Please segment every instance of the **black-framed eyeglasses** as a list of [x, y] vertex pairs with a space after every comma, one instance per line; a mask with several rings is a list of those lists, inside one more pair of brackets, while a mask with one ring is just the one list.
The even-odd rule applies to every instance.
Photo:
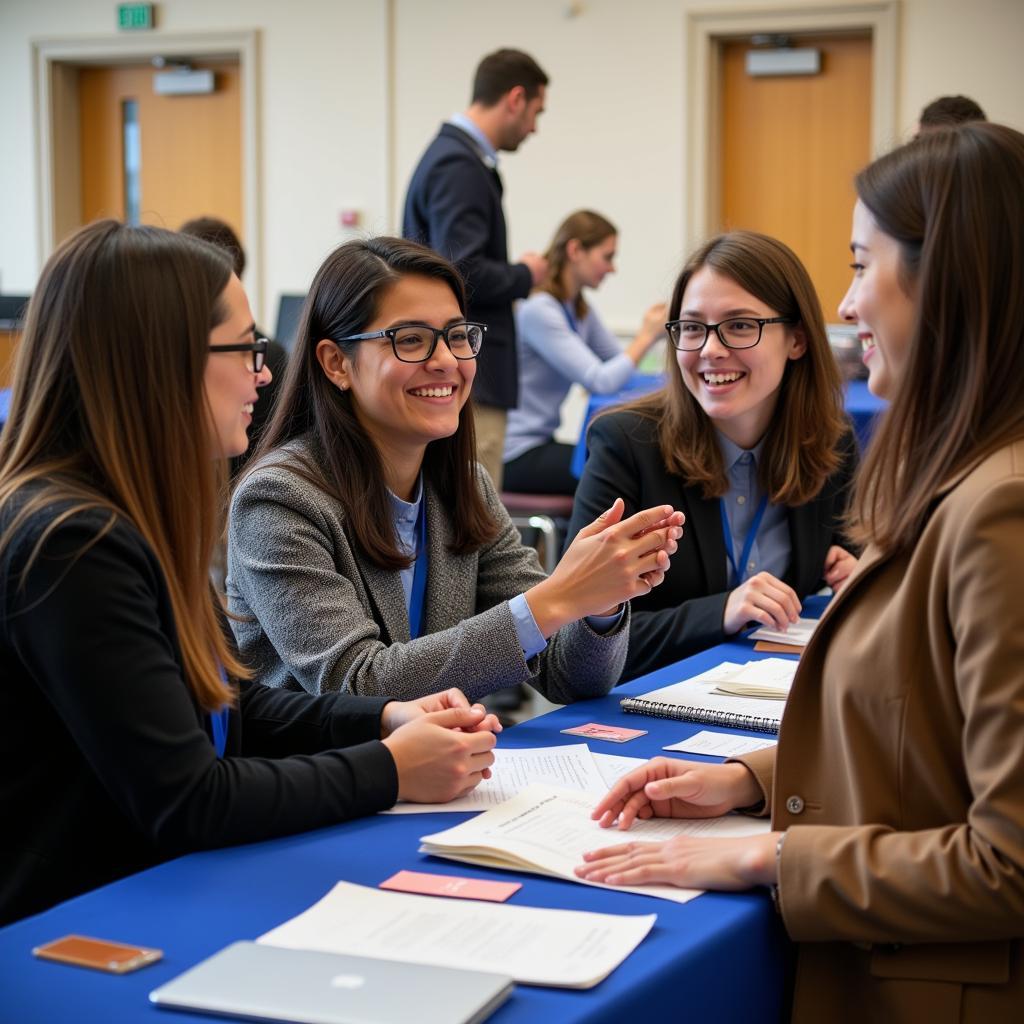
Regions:
[[334, 339], [336, 343], [365, 341], [385, 338], [389, 339], [395, 356], [401, 361], [411, 363], [427, 362], [434, 353], [439, 339], [443, 337], [453, 356], [459, 360], [474, 360], [481, 349], [487, 326], [479, 323], [459, 322], [439, 330], [422, 324], [411, 324], [388, 328], [376, 332], [353, 335], [339, 339]]
[[257, 375], [263, 369], [269, 345], [268, 338], [258, 337], [253, 343], [222, 344], [210, 345], [209, 350], [213, 352], [252, 352], [251, 371]]
[[723, 345], [731, 349], [741, 349], [752, 348], [761, 341], [763, 326], [776, 323], [795, 324], [797, 320], [787, 317], [760, 318], [752, 317], [734, 317], [715, 324], [709, 324], [692, 320], [679, 320], [669, 321], [665, 325], [670, 341], [676, 349], [684, 351], [698, 351], [703, 348], [713, 330]]

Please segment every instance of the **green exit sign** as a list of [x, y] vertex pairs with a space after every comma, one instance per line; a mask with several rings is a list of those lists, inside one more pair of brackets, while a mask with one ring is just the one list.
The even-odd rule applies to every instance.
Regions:
[[150, 30], [154, 28], [154, 4], [136, 3], [138, 4], [118, 4], [118, 29], [123, 30]]

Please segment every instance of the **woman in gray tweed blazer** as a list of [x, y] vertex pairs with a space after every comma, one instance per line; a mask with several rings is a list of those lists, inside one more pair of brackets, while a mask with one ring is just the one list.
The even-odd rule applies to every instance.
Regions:
[[381, 238], [345, 243], [328, 258], [314, 279], [277, 404], [263, 439], [231, 502], [227, 591], [240, 652], [260, 675], [278, 687], [412, 698], [458, 685], [471, 699], [527, 681], [556, 703], [605, 694], [619, 678], [627, 652], [629, 600], [659, 584], [681, 533], [682, 515], [665, 505], [622, 520], [621, 500], [580, 533], [550, 578], [541, 571], [534, 551], [523, 545], [486, 472], [475, 462], [470, 393], [485, 326], [465, 323], [464, 285], [453, 266], [427, 248], [399, 239]]

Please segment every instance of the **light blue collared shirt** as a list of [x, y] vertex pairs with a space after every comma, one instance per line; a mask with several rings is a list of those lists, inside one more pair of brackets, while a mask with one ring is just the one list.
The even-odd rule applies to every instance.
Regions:
[[[716, 430], [716, 435], [729, 481], [729, 489], [723, 497], [728, 516], [734, 556], [739, 560], [758, 506], [764, 493], [758, 482], [757, 466], [763, 450], [764, 440], [748, 451], [735, 444]], [[768, 504], [746, 566], [739, 566], [745, 580], [760, 571], [765, 571], [781, 579], [789, 567], [791, 547], [787, 510], [785, 506]], [[727, 559], [727, 577], [734, 586], [732, 568]]]
[[492, 169], [497, 169], [499, 158], [498, 152], [486, 135], [472, 120], [463, 113], [455, 113], [449, 118], [448, 122], [465, 132], [477, 143], [483, 154], [485, 165]]
[[[417, 482], [413, 502], [407, 502], [389, 491], [393, 512], [393, 519], [399, 546], [404, 553], [413, 558], [417, 552], [417, 522], [423, 495], [422, 474]], [[527, 660], [541, 653], [547, 647], [547, 642], [540, 631], [525, 596], [521, 594], [511, 599], [508, 603], [520, 645]], [[611, 616], [587, 616], [587, 623], [598, 633], [608, 632], [618, 624], [624, 613], [620, 612]], [[410, 607], [415, 567], [414, 563], [399, 571], [408, 613]]]

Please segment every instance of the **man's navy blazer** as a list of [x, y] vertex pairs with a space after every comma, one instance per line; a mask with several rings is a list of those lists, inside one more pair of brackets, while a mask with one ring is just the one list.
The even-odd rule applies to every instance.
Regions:
[[407, 192], [403, 220], [403, 237], [426, 244], [457, 265], [467, 281], [469, 319], [486, 324], [488, 329], [478, 363], [473, 395], [479, 403], [505, 408], [516, 407], [518, 399], [518, 375], [512, 300], [528, 296], [533, 281], [528, 266], [508, 264], [506, 227], [502, 204], [502, 185], [497, 170], [487, 166], [476, 142], [460, 128], [446, 122], [426, 150], [413, 175]]

